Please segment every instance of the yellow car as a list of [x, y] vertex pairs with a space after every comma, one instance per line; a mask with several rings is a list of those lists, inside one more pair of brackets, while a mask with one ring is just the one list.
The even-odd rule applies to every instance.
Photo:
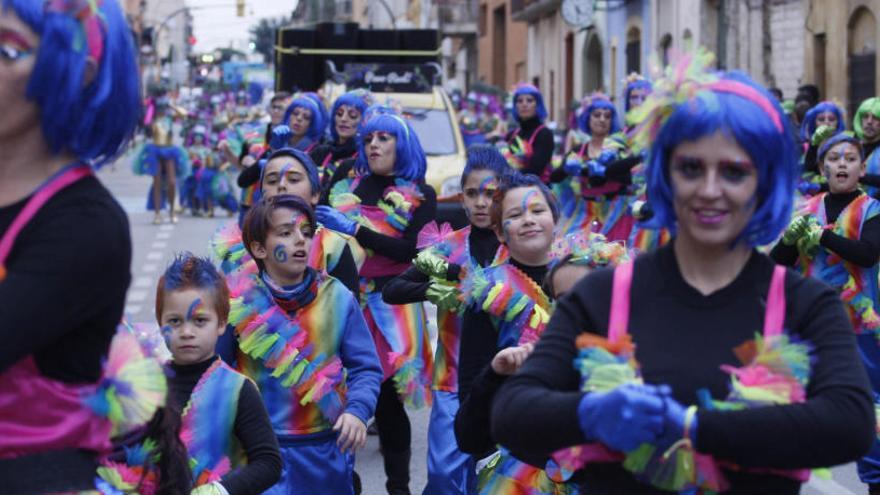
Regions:
[[[398, 93], [372, 92], [376, 104], [387, 104], [399, 109], [402, 114], [409, 122], [418, 136], [427, 158], [426, 182], [434, 188], [438, 198], [437, 222], [450, 222], [457, 228], [465, 225], [467, 221], [463, 214], [460, 202], [461, 187], [460, 182], [466, 159], [465, 148], [458, 124], [458, 117], [450, 99], [442, 88], [435, 86], [431, 92], [413, 93]], [[329, 104], [346, 91], [345, 86], [331, 83], [324, 86], [324, 96]]]

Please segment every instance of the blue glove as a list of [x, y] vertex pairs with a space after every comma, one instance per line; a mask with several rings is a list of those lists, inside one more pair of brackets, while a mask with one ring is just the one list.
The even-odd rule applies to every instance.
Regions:
[[288, 147], [290, 139], [293, 135], [292, 130], [286, 125], [281, 125], [273, 127], [270, 142], [270, 147], [273, 151], [282, 148]]
[[[684, 427], [686, 420], [687, 412], [687, 408], [671, 397], [671, 390], [667, 385], [662, 385], [657, 388], [664, 402], [665, 413], [663, 417], [663, 431], [658, 440], [657, 445], [663, 449], [667, 448], [684, 437]], [[694, 444], [696, 440], [697, 424], [697, 418], [695, 414], [690, 422], [688, 430], [688, 437]]]
[[349, 235], [353, 235], [356, 233], [358, 224], [334, 208], [324, 205], [319, 205], [315, 211], [316, 219], [324, 226], [332, 230]]
[[576, 177], [580, 176], [582, 171], [584, 167], [583, 163], [580, 159], [574, 158], [568, 158], [564, 163], [563, 168], [567, 175], [571, 176]]
[[609, 150], [604, 150], [596, 160], [602, 165], [606, 166], [612, 162], [617, 159], [617, 153], [613, 151]]
[[599, 160], [592, 160], [587, 163], [588, 172], [590, 177], [598, 177], [603, 178], [605, 177], [606, 167], [605, 165], [599, 162]]
[[593, 392], [585, 395], [581, 400], [578, 407], [580, 427], [588, 441], [597, 441], [616, 451], [629, 452], [634, 450], [644, 443], [652, 443], [663, 433], [664, 421], [664, 406], [663, 399], [654, 386], [627, 384], [608, 392]]

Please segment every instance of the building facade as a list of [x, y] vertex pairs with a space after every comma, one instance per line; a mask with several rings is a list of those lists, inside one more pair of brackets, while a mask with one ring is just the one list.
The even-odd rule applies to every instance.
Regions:
[[515, 22], [512, 16], [513, 4], [511, 0], [479, 0], [477, 20], [478, 28], [477, 50], [478, 54], [477, 81], [507, 91], [520, 82], [531, 82], [528, 76], [527, 60], [529, 44], [528, 35], [528, 26], [521, 22]]

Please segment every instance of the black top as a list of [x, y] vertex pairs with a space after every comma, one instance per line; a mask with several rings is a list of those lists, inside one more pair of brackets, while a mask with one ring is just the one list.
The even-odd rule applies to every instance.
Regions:
[[[409, 262], [418, 254], [417, 245], [418, 234], [424, 226], [435, 218], [437, 202], [434, 189], [423, 181], [419, 181], [415, 183], [424, 197], [419, 206], [415, 209], [401, 238], [397, 238], [385, 235], [362, 226], [358, 230], [355, 238], [362, 247], [372, 250], [374, 254], [380, 255], [399, 262]], [[387, 188], [394, 185], [396, 177], [370, 174], [363, 177], [353, 192], [360, 199], [363, 206], [376, 206]], [[353, 160], [349, 160], [340, 165], [333, 177], [330, 184], [330, 188], [339, 181], [348, 177], [350, 171], [354, 164]], [[385, 283], [393, 277], [378, 277], [374, 280], [377, 290], [381, 290]], [[328, 198], [326, 194], [323, 202], [327, 205]]]
[[[357, 144], [355, 138], [351, 138], [341, 144], [335, 142], [324, 144], [317, 146], [310, 152], [310, 156], [315, 164], [319, 169], [329, 154], [331, 156], [330, 161], [344, 160], [352, 157], [358, 152]], [[332, 174], [328, 174], [326, 169], [320, 178], [322, 187], [329, 183], [332, 178]]]
[[874, 152], [874, 150], [880, 147], [880, 139], [870, 142], [862, 142], [865, 160]]
[[459, 450], [468, 454], [472, 454], [478, 458], [483, 458], [495, 449], [496, 444], [491, 435], [491, 419], [490, 415], [492, 402], [497, 392], [508, 377], [496, 374], [489, 364], [477, 376], [473, 381], [470, 393], [461, 403], [454, 420], [454, 431]]
[[[841, 236], [829, 230], [824, 231], [820, 239], [821, 246], [839, 255], [844, 259], [863, 267], [869, 268], [877, 264], [880, 259], [880, 214], [864, 222], [859, 240], [854, 240]], [[827, 219], [830, 224], [836, 221], [839, 215], [848, 204], [862, 194], [861, 190], [848, 193], [842, 193], [838, 194], [830, 193], [825, 196], [824, 202]], [[786, 245], [780, 241], [769, 254], [777, 263], [792, 266], [798, 261], [798, 251], [795, 245]]]
[[[426, 301], [426, 292], [431, 283], [430, 278], [415, 267], [410, 267], [402, 274], [387, 282], [382, 291], [383, 299], [387, 304], [406, 304]], [[493, 230], [476, 227], [472, 225], [468, 240], [471, 257], [482, 267], [488, 266], [492, 262], [500, 244]], [[446, 279], [450, 281], [457, 281], [461, 273], [461, 266], [450, 262], [447, 270]]]
[[244, 168], [239, 174], [237, 179], [237, 183], [240, 188], [247, 188], [257, 183], [261, 178], [262, 170], [262, 166], [260, 166], [259, 162], [256, 162], [252, 165]]
[[[545, 126], [540, 129], [532, 142], [533, 149], [533, 153], [530, 159], [526, 162], [524, 168], [520, 171], [523, 173], [531, 173], [540, 177], [550, 164], [555, 145], [552, 131]], [[518, 135], [523, 141], [528, 142], [542, 123], [535, 117], [520, 122], [520, 127], [509, 132], [505, 139], [509, 143], [513, 141], [514, 136]]]
[[[824, 284], [789, 271], [785, 279], [786, 309], [785, 328], [814, 347], [807, 403], [728, 412], [699, 410], [696, 450], [740, 465], [784, 469], [837, 465], [857, 459], [868, 451], [874, 439], [874, 410], [867, 377], [860, 360], [849, 321], [836, 293]], [[636, 356], [646, 383], [671, 385], [675, 399], [686, 405], [697, 403], [696, 390], [707, 388], [715, 400], [727, 397], [730, 377], [719, 368], [723, 364], [740, 366], [732, 349], [754, 338], [763, 326], [765, 300], [774, 265], [768, 257], [754, 252], [733, 283], [705, 297], [682, 278], [671, 243], [637, 258], [632, 283], [629, 331], [636, 346]], [[500, 390], [492, 406], [492, 436], [513, 451], [539, 456], [585, 441], [578, 419], [580, 375], [571, 364], [578, 352], [574, 340], [584, 329], [605, 336], [611, 303], [612, 269], [600, 269], [587, 276], [560, 300], [548, 326], [532, 355]], [[619, 466], [595, 465], [580, 472], [591, 493], [653, 493], [657, 491], [640, 484]], [[799, 483], [777, 476], [725, 472], [733, 488], [729, 493], [798, 493]]]
[[[258, 495], [272, 486], [280, 479], [282, 465], [277, 439], [271, 425], [269, 417], [258, 391], [252, 380], [245, 380], [240, 392], [233, 432], [247, 455], [247, 464], [229, 473], [221, 479], [221, 483], [230, 495]], [[194, 388], [204, 373], [219, 357], [215, 356], [200, 363], [189, 365], [170, 365], [171, 372], [169, 380], [169, 397], [181, 412], [188, 402]]]
[[[643, 156], [639, 154], [631, 156], [612, 161], [607, 165], [604, 177], [590, 177], [589, 181], [591, 186], [596, 187], [602, 186], [608, 181], [616, 182], [626, 187], [632, 183], [632, 169], [637, 165], [643, 161]], [[556, 183], [561, 182], [566, 179], [568, 175], [562, 166], [553, 171], [550, 177], [550, 183]], [[585, 167], [580, 175], [588, 175], [588, 171]], [[576, 153], [573, 149], [570, 153]]]
[[[0, 348], [0, 373], [26, 356], [32, 355], [43, 375], [68, 383], [96, 382], [101, 374], [101, 362], [123, 313], [126, 294], [130, 281], [131, 241], [126, 214], [96, 177], [86, 177], [64, 189], [46, 203], [19, 235], [7, 261], [8, 276], [0, 285], [0, 334], [3, 344]], [[0, 209], [0, 232], [6, 231], [29, 198]]]
[[[460, 348], [458, 378], [459, 399], [463, 403], [467, 398], [475, 379], [492, 360], [499, 350], [498, 343], [498, 331], [493, 320], [488, 313], [481, 311], [475, 311], [468, 309], [463, 314], [463, 329], [460, 342]], [[511, 258], [509, 262], [521, 270], [540, 286], [543, 282], [548, 270], [547, 265], [537, 266], [530, 266], [524, 265]]]

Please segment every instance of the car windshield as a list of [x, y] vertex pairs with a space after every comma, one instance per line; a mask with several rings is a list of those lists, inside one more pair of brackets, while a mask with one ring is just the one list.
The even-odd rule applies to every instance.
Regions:
[[448, 112], [444, 110], [434, 109], [405, 108], [402, 113], [409, 121], [419, 138], [426, 155], [440, 155], [453, 154], [457, 152], [457, 147], [453, 132], [453, 128]]

